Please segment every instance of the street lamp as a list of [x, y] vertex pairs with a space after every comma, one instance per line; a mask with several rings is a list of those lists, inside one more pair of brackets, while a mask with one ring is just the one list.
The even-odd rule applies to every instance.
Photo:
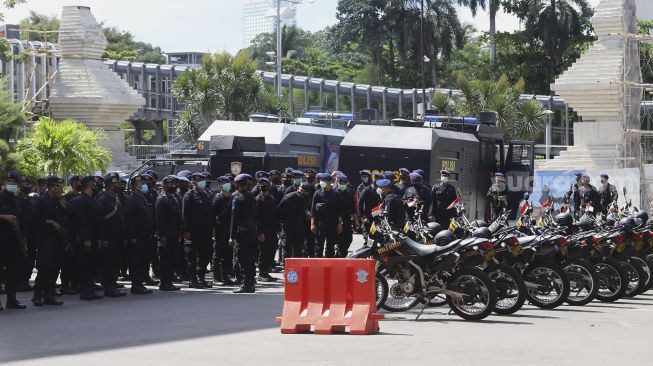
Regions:
[[548, 109], [543, 112], [547, 115], [547, 123], [545, 133], [545, 159], [549, 160], [551, 155], [552, 135], [552, 119], [555, 112], [551, 110]]
[[[289, 19], [292, 15], [292, 11], [288, 7], [282, 14], [281, 9], [281, 3], [284, 1], [291, 4], [302, 4], [304, 0], [276, 0], [276, 16], [271, 16], [272, 8], [266, 17], [274, 17], [276, 22], [276, 70], [276, 75], [275, 79], [277, 80], [276, 87], [276, 93], [278, 98], [281, 98], [281, 83], [282, 61], [283, 54], [282, 51], [282, 43], [281, 24], [282, 18]], [[273, 52], [267, 52], [268, 56], [272, 57]], [[309, 3], [312, 3], [316, 0], [310, 0]]]
[[421, 75], [422, 97], [422, 118], [424, 119], [426, 112], [427, 105], [426, 101], [425, 92], [425, 82], [424, 78], [425, 68], [425, 62], [428, 62], [425, 54], [424, 47], [424, 0], [421, 0], [421, 6], [420, 29], [420, 41], [422, 61], [421, 64]]

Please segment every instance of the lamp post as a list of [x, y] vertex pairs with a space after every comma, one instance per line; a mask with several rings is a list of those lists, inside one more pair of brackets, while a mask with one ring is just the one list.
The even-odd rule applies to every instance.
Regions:
[[421, 0], [421, 6], [420, 29], [421, 63], [421, 75], [422, 97], [422, 118], [424, 118], [426, 111], [426, 106], [427, 106], [425, 94], [425, 78], [424, 80], [425, 66], [426, 58], [424, 48], [424, 27], [423, 29], [424, 23], [424, 0]]
[[551, 150], [552, 140], [552, 121], [553, 115], [556, 113], [551, 110], [545, 110], [545, 114], [547, 115], [547, 123], [545, 133], [545, 159], [550, 159], [551, 153], [550, 155]]

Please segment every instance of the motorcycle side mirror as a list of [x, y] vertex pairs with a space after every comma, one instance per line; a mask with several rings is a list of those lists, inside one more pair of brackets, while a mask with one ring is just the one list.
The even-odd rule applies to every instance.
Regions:
[[530, 196], [530, 195], [527, 191], [524, 195], [524, 200], [527, 201], [529, 200]]

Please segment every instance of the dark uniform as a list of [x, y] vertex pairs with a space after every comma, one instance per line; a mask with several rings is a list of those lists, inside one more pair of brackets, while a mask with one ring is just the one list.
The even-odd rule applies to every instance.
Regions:
[[432, 193], [432, 206], [431, 215], [433, 216], [433, 220], [439, 224], [444, 228], [448, 227], [451, 220], [456, 214], [456, 208], [448, 209], [448, 207], [457, 199], [457, 193], [454, 187], [450, 183], [442, 184], [443, 183], [433, 186]]
[[[420, 183], [415, 183], [407, 188], [402, 198], [404, 202], [408, 204], [410, 202], [415, 200], [421, 203], [422, 212], [421, 219], [428, 222], [429, 211], [431, 210], [432, 193], [429, 187], [421, 185], [421, 181]], [[407, 206], [407, 213], [410, 217], [414, 217], [418, 206]]]
[[372, 183], [364, 187], [359, 186], [358, 200], [357, 209], [360, 220], [361, 218], [363, 235], [366, 241], [367, 241], [369, 230], [373, 221], [371, 212], [373, 208], [380, 204], [380, 198], [376, 191], [376, 189]]
[[36, 199], [29, 196], [29, 192], [24, 191], [23, 193], [17, 196], [17, 204], [19, 208], [19, 215], [18, 217], [21, 233], [27, 248], [23, 261], [20, 267], [19, 278], [19, 291], [28, 291], [34, 289], [29, 285], [29, 281], [32, 275], [35, 264], [36, 252], [34, 238], [33, 209]]
[[212, 202], [211, 198], [206, 191], [196, 188], [189, 191], [184, 198], [182, 209], [185, 225], [184, 233], [190, 233], [191, 247], [185, 249], [187, 261], [187, 270], [190, 277], [191, 285], [195, 285], [198, 283], [203, 287], [208, 287], [205, 277], [206, 273], [206, 269], [211, 259], [212, 253], [212, 239], [211, 241], [214, 220], [211, 219], [212, 206]]
[[[500, 182], [498, 183], [494, 182], [488, 190], [487, 195], [490, 199], [491, 216], [491, 220], [495, 220], [503, 213], [504, 209], [508, 208], [507, 196], [508, 192], [506, 183]], [[496, 177], [503, 177], [503, 173], [496, 173]]]
[[591, 185], [586, 186], [580, 186], [578, 192], [580, 200], [580, 212], [584, 212], [586, 205], [592, 206], [595, 214], [602, 212], [601, 198], [596, 188]]
[[565, 195], [566, 197], [574, 207], [574, 215], [578, 218], [580, 211], [580, 204], [579, 185], [579, 181], [581, 177], [581, 173], [577, 173], [575, 182], [571, 184], [569, 191]]
[[[70, 242], [69, 250], [65, 250], [61, 274], [62, 292], [65, 294], [73, 294], [79, 292], [78, 265], [78, 254], [75, 248], [74, 242]], [[74, 198], [80, 195], [79, 188], [79, 176], [73, 176], [69, 178], [69, 182], [73, 189], [63, 196], [68, 205], [69, 205]], [[69, 217], [66, 230], [69, 234], [69, 240], [74, 241], [71, 231], [70, 221]]]
[[[97, 297], [92, 293], [94, 285], [94, 267], [95, 255], [97, 251], [97, 236], [96, 227], [98, 219], [95, 210], [93, 197], [83, 193], [73, 199], [70, 204], [71, 234], [71, 238], [77, 257], [77, 270], [81, 295], [82, 299], [89, 299]], [[83, 243], [90, 243], [88, 249]]]
[[[124, 294], [116, 290], [116, 286], [121, 263], [121, 255], [126, 239], [126, 228], [124, 208], [116, 192], [114, 197], [109, 192], [105, 192], [96, 200], [96, 208], [98, 220], [98, 239], [100, 244], [99, 251], [101, 263], [102, 279], [103, 286], [105, 287], [105, 295], [114, 297]], [[109, 191], [113, 183], [117, 183], [112, 180], [119, 179], [114, 177], [109, 179], [105, 178], [105, 185]]]
[[323, 188], [314, 193], [311, 208], [311, 214], [316, 226], [316, 247], [315, 256], [319, 258], [323, 257], [332, 258], [335, 256], [335, 246], [338, 234], [337, 229], [338, 225], [342, 223], [341, 212], [339, 206], [339, 200], [337, 194], [334, 190], [327, 190]]
[[278, 245], [278, 239], [277, 235], [280, 230], [279, 221], [277, 213], [277, 205], [273, 196], [260, 193], [256, 198], [258, 230], [258, 234], [264, 234], [264, 240], [259, 242], [259, 277], [269, 279], [269, 274], [274, 265], [274, 258]]
[[[235, 194], [232, 201], [232, 220], [230, 234], [230, 238], [234, 243], [234, 252], [243, 271], [244, 283], [244, 288], [249, 292], [253, 292], [255, 283], [256, 268], [255, 264], [258, 246], [257, 241], [256, 203], [255, 199], [248, 190], [242, 190]], [[242, 179], [248, 179], [236, 177], [237, 184]]]
[[340, 209], [340, 216], [342, 219], [342, 232], [338, 234], [336, 242], [337, 246], [337, 256], [343, 258], [348, 255], [349, 248], [353, 240], [353, 230], [354, 230], [352, 218], [356, 213], [353, 189], [349, 188], [337, 191], [338, 201], [338, 205]]
[[601, 211], [604, 215], [607, 214], [607, 209], [608, 211], [610, 205], [618, 199], [618, 192], [615, 186], [609, 183], [608, 182], [607, 186], [602, 184], [598, 190], [598, 192], [600, 199], [601, 207]]
[[139, 192], [134, 192], [126, 199], [125, 206], [127, 233], [127, 243], [129, 263], [129, 271], [132, 284], [132, 292], [137, 291], [141, 291], [143, 283], [149, 278], [149, 266], [148, 257], [150, 249], [156, 230], [156, 225], [154, 211], [151, 203], [146, 194]]
[[298, 258], [303, 256], [302, 253], [304, 242], [305, 221], [307, 217], [306, 207], [307, 199], [299, 192], [294, 192], [284, 196], [278, 207], [278, 213], [282, 231], [282, 235], [285, 240], [283, 251], [283, 258]]
[[229, 244], [229, 233], [231, 226], [231, 204], [232, 196], [219, 193], [214, 198], [212, 204], [212, 211], [211, 216], [215, 222], [214, 226], [215, 240], [213, 256], [214, 280], [223, 282], [227, 284], [232, 284], [231, 277], [233, 274], [233, 249]]
[[383, 196], [382, 207], [383, 210], [387, 211], [388, 217], [388, 221], [393, 228], [400, 231], [402, 230], [406, 223], [406, 213], [403, 201], [392, 191], [384, 197]]
[[[179, 288], [173, 286], [174, 273], [176, 257], [179, 253], [180, 244], [179, 240], [183, 227], [183, 218], [177, 197], [172, 191], [167, 191], [160, 195], [157, 200], [155, 208], [159, 239], [158, 243], [159, 267], [160, 277], [161, 281], [160, 286], [160, 290], [175, 290]], [[167, 177], [163, 181], [164, 185], [175, 178]]]
[[23, 254], [27, 249], [22, 247], [24, 244], [21, 232], [19, 219], [20, 215], [19, 207], [15, 193], [10, 193], [6, 189], [0, 192], [0, 215], [6, 215], [15, 217], [15, 224], [7, 220], [0, 219], [0, 273], [2, 273], [4, 267], [4, 278], [0, 278], [0, 282], [4, 282], [7, 295], [7, 307], [17, 304], [16, 293], [20, 276], [21, 264], [24, 257]]

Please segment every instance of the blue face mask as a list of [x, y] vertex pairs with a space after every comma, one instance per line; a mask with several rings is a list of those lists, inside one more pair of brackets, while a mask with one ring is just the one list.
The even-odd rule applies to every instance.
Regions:
[[12, 184], [8, 184], [7, 186], [6, 184], [6, 190], [11, 193], [14, 194], [17, 192], [17, 185]]
[[197, 182], [197, 187], [202, 190], [206, 188], [206, 181], [202, 181], [204, 180]]
[[149, 192], [149, 188], [147, 184], [143, 184], [140, 189], [142, 193], [147, 194]]
[[343, 191], [347, 189], [347, 185], [342, 184], [338, 186], [338, 190], [341, 191]]
[[302, 182], [302, 180], [303, 179], [299, 178], [294, 180], [294, 183], [296, 186], [300, 186]]
[[231, 184], [229, 183], [224, 183], [222, 187], [222, 191], [226, 193], [226, 192], [230, 192], [231, 188]]

